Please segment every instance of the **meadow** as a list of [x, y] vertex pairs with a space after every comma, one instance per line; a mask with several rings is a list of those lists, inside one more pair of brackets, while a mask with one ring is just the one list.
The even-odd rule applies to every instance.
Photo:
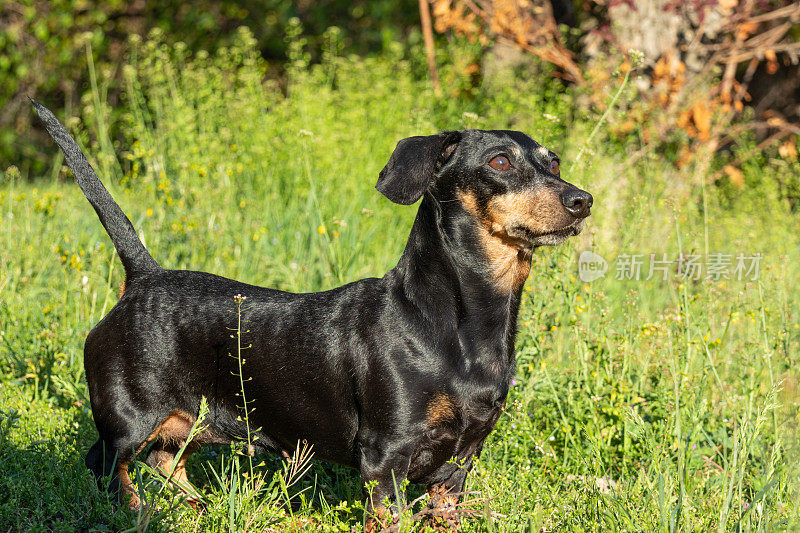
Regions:
[[[559, 247], [538, 250], [524, 293], [517, 345], [517, 375], [506, 407], [468, 481], [466, 531], [790, 531], [797, 527], [800, 305], [800, 215], [785, 193], [800, 175], [798, 162], [759, 152], [745, 160], [743, 187], [708, 179], [722, 165], [709, 153], [682, 167], [643, 140], [641, 123], [623, 140], [610, 138], [607, 125], [620, 118], [612, 107], [605, 119], [557, 82], [519, 72], [484, 82], [472, 95], [435, 98], [421, 66], [399, 43], [388, 43], [383, 52], [368, 58], [342, 55], [333, 29], [321, 63], [310, 65], [298, 28], [294, 34], [285, 79], [273, 80], [245, 30], [234, 45], [210, 55], [163, 44], [158, 34], [138, 44], [124, 69], [123, 142], [111, 140], [105, 72], [93, 72], [81, 109], [58, 113], [79, 140], [102, 179], [133, 222], [153, 256], [166, 268], [203, 270], [248, 282], [293, 291], [319, 291], [367, 276], [380, 276], [400, 258], [416, 209], [392, 204], [373, 189], [377, 176], [399, 139], [449, 128], [521, 129], [562, 156], [562, 176], [593, 193], [596, 203], [584, 233]], [[188, 470], [206, 506], [199, 515], [142, 463], [134, 471], [148, 502], [142, 512], [129, 511], [97, 488], [82, 459], [96, 437], [83, 373], [82, 348], [86, 333], [115, 303], [123, 272], [110, 242], [54, 147], [50, 174], [29, 179], [12, 166], [2, 174], [0, 201], [0, 531], [148, 530], [199, 531], [359, 531], [364, 517], [358, 473], [301, 457], [289, 464], [272, 455], [248, 459], [240, 445], [205, 448], [191, 457]], [[591, 281], [579, 274], [579, 256], [589, 250], [606, 260], [606, 275]], [[443, 80], [458, 69], [459, 43], [440, 52], [453, 60], [442, 66]], [[620, 102], [634, 97], [633, 88], [614, 76], [606, 102], [621, 85]], [[421, 531], [409, 517], [425, 503], [421, 500], [407, 509], [400, 530]], [[424, 492], [411, 486], [409, 504]], [[741, 151], [754, 144], [744, 136]], [[237, 303], [231, 300], [233, 328]]]

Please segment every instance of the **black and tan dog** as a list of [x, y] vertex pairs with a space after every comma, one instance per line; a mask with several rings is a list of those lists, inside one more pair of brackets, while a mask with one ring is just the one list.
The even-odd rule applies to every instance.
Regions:
[[[555, 245], [580, 232], [592, 204], [592, 196], [559, 178], [559, 158], [521, 132], [464, 130], [401, 140], [380, 175], [376, 188], [392, 202], [408, 205], [422, 198], [406, 247], [396, 267], [381, 278], [364, 279], [326, 292], [295, 294], [245, 284], [203, 272], [167, 270], [158, 265], [141, 243], [131, 223], [106, 190], [69, 134], [46, 107], [33, 103], [114, 244], [126, 271], [125, 290], [117, 304], [90, 332], [85, 342], [85, 370], [99, 439], [87, 453], [86, 464], [97, 477], [113, 475], [111, 490], [123, 490], [134, 507], [140, 504], [127, 471], [132, 460], [150, 444], [148, 462], [155, 467], [168, 465], [187, 437], [202, 396], [209, 400], [208, 428], [193, 441], [189, 454], [200, 444], [226, 442], [245, 436], [235, 358], [236, 346], [231, 334], [235, 294], [246, 296], [248, 337], [246, 394], [256, 408], [250, 417], [251, 427], [258, 427], [256, 445], [272, 451], [293, 450], [300, 439], [313, 444], [314, 457], [359, 469], [363, 482], [376, 482], [369, 504], [375, 516], [389, 518], [383, 502], [395, 494], [395, 479], [425, 484], [439, 510], [453, 509], [473, 460], [497, 421], [515, 371], [514, 341], [522, 287], [529, 273], [532, 252], [541, 245]], [[175, 476], [185, 480], [185, 455]]]

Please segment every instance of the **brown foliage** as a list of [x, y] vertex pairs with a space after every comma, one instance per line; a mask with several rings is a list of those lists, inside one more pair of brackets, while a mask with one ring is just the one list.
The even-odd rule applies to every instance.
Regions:
[[[650, 62], [636, 82], [641, 92], [639, 99], [631, 104], [631, 110], [647, 128], [642, 134], [646, 142], [669, 142], [675, 131], [682, 131], [690, 140], [681, 153], [677, 164], [682, 165], [695, 160], [695, 156], [736, 142], [738, 134], [746, 130], [754, 131], [761, 142], [757, 148], [762, 149], [800, 130], [791, 122], [800, 119], [796, 112], [792, 117], [784, 114], [793, 107], [785, 104], [795, 87], [788, 83], [781, 97], [775, 94], [780, 81], [780, 72], [791, 81], [800, 75], [800, 45], [792, 31], [800, 21], [800, 3], [784, 0], [780, 2], [759, 2], [744, 0], [631, 0], [627, 2], [610, 2], [595, 0], [593, 15], [603, 20], [583, 36], [584, 47], [594, 55], [586, 58], [592, 86], [601, 91], [608, 81], [608, 51], [643, 46], [650, 53]], [[727, 176], [734, 185], [742, 185], [741, 173], [735, 167], [740, 162], [734, 161], [714, 177]], [[626, 134], [633, 129], [627, 121], [612, 128], [619, 134]], [[782, 145], [781, 157], [792, 157], [790, 147]], [[750, 90], [770, 96], [759, 99]], [[743, 114], [746, 107], [751, 107], [755, 113]], [[795, 109], [800, 109], [795, 95]]]
[[[690, 139], [677, 164], [689, 163], [701, 149], [713, 151], [736, 141], [731, 132], [732, 124], [756, 131], [759, 140], [780, 141], [799, 129], [791, 122], [800, 116], [786, 116], [786, 97], [776, 97], [772, 89], [763, 89], [773, 75], [777, 81], [783, 71], [784, 92], [791, 95], [793, 79], [800, 77], [800, 45], [795, 36], [800, 18], [800, 3], [787, 0], [764, 2], [750, 0], [596, 0], [582, 4], [583, 11], [576, 23], [581, 29], [581, 58], [564, 43], [553, 13], [556, 0], [431, 0], [436, 32], [451, 32], [487, 46], [493, 42], [505, 42], [555, 65], [566, 80], [582, 83], [588, 80], [589, 104], [603, 111], [607, 99], [606, 92], [617, 64], [609, 65], [609, 57], [618, 57], [619, 51], [642, 48], [650, 55], [646, 68], [636, 76], [641, 96], [632, 102], [625, 120], [612, 125], [612, 131], [623, 136], [633, 131], [637, 123], [646, 125], [642, 134], [646, 142], [668, 142], [680, 130]], [[782, 108], [755, 100], [766, 91]], [[743, 112], [750, 105], [756, 112], [754, 121], [745, 124]], [[624, 74], [632, 67], [626, 60], [617, 70]], [[733, 181], [737, 181], [737, 175], [724, 171]], [[793, 154], [788, 146], [780, 154]], [[751, 85], [757, 89], [755, 98], [750, 91]]]
[[566, 80], [580, 82], [584, 80], [581, 70], [575, 62], [573, 53], [569, 51], [563, 42], [554, 17], [551, 4], [548, 0], [433, 0], [433, 13], [436, 31], [441, 33], [452, 32], [458, 35], [462, 35], [485, 46], [493, 40], [508, 42], [558, 67]]

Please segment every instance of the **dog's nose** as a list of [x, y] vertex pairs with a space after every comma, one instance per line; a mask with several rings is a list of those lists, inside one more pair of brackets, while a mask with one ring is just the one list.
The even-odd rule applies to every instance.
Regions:
[[590, 209], [593, 204], [593, 198], [591, 194], [575, 187], [571, 187], [563, 192], [560, 196], [563, 205], [571, 214], [577, 218], [584, 218], [590, 215]]

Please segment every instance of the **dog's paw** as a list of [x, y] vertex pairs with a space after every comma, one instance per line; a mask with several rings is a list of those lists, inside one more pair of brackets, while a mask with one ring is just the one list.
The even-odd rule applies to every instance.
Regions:
[[458, 496], [440, 492], [433, 492], [431, 500], [429, 504], [429, 513], [423, 521], [424, 525], [432, 529], [437, 532], [448, 532], [457, 531], [461, 524], [460, 517], [457, 511], [458, 500]]
[[378, 533], [388, 529], [398, 522], [399, 518], [396, 512], [384, 508], [376, 511], [375, 516], [371, 516], [366, 520], [365, 529], [364, 528], [365, 533]]

